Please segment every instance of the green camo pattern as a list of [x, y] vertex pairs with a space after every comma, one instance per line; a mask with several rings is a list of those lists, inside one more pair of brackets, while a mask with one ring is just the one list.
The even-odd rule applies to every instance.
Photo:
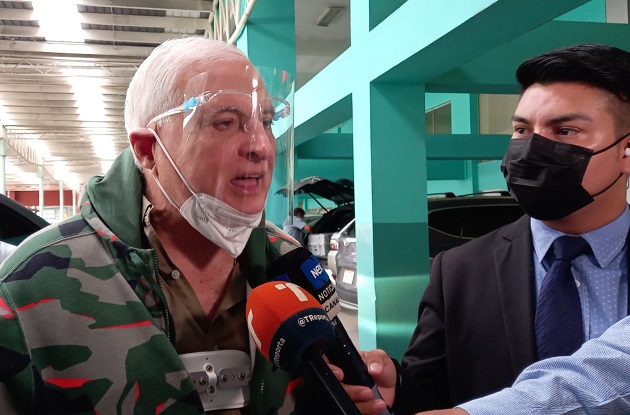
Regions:
[[[175, 336], [166, 301], [156, 272], [157, 260], [153, 250], [142, 248], [141, 204], [142, 182], [130, 151], [126, 150], [118, 158], [106, 176], [91, 179], [81, 202], [81, 213], [54, 226], [50, 226], [27, 239], [0, 268], [0, 414], [21, 413], [62, 414], [203, 414], [197, 392], [173, 346]], [[275, 226], [268, 224], [254, 230], [245, 250], [238, 260], [252, 287], [267, 281], [265, 271], [267, 264], [295, 247]], [[259, 353], [255, 359], [250, 414], [291, 413], [291, 408], [282, 408], [290, 378], [284, 371], [274, 369]]]

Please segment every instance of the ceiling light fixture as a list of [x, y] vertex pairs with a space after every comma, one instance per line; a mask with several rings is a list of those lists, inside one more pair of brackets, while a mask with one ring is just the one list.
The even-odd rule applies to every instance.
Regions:
[[84, 43], [83, 31], [81, 27], [76, 0], [32, 0], [34, 15], [37, 19], [41, 30], [44, 36], [47, 41], [74, 42]]
[[345, 10], [345, 6], [327, 6], [323, 14], [315, 21], [318, 26], [326, 27], [330, 25], [333, 21], [341, 12]]

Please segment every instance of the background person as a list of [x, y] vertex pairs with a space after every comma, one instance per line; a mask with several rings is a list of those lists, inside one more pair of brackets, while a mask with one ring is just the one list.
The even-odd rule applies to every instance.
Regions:
[[[511, 386], [524, 367], [550, 356], [546, 352], [553, 345], [564, 347], [558, 355], [570, 355], [585, 340], [599, 337], [605, 330], [628, 314], [628, 245], [630, 214], [626, 200], [627, 177], [630, 172], [630, 53], [610, 46], [587, 44], [553, 50], [523, 62], [515, 73], [523, 92], [513, 118], [513, 133], [502, 167], [509, 189], [527, 214], [516, 222], [436, 256], [432, 264], [430, 281], [420, 301], [418, 323], [400, 367], [382, 351], [372, 351], [366, 358], [383, 397], [396, 413], [413, 413], [429, 409], [448, 408]], [[372, 401], [366, 388], [346, 386], [364, 413], [378, 413], [386, 404], [381, 401]], [[560, 256], [563, 246], [556, 243], [568, 239], [568, 249], [582, 244], [586, 248], [573, 259], [560, 258], [556, 263], [563, 264], [564, 272], [559, 274], [551, 256]], [[549, 330], [549, 322], [558, 323], [558, 317], [567, 318], [553, 329]], [[569, 346], [561, 340], [577, 337]], [[563, 328], [578, 326], [570, 335]], [[560, 280], [552, 279], [562, 274], [567, 278]], [[553, 306], [544, 314], [546, 304]], [[553, 308], [561, 304], [566, 308]]]
[[[138, 69], [126, 93], [125, 122], [131, 146], [117, 158], [105, 177], [94, 177], [86, 184], [80, 214], [51, 226], [27, 240], [2, 266], [0, 289], [0, 403], [1, 413], [134, 413], [193, 414], [203, 413], [200, 397], [183, 361], [192, 353], [225, 350], [250, 356], [249, 336], [245, 316], [246, 291], [266, 281], [266, 265], [297, 245], [264, 218], [263, 211], [273, 172], [276, 146], [272, 123], [288, 115], [291, 108], [282, 99], [271, 96], [259, 74], [242, 52], [229, 44], [200, 37], [169, 40], [154, 50]], [[293, 408], [294, 394], [300, 390], [285, 371], [272, 369], [271, 363], [257, 353], [250, 382], [251, 402], [247, 408], [220, 409], [214, 414], [262, 414], [289, 413]]]
[[304, 233], [311, 233], [312, 229], [303, 219], [305, 215], [305, 211], [301, 208], [298, 207], [294, 209], [292, 218], [291, 216], [286, 218], [283, 224], [283, 230], [294, 238], [304, 247]]

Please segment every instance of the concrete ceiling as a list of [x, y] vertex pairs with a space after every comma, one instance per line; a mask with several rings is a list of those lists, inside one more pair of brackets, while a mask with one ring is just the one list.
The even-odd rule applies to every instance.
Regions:
[[[60, 181], [76, 191], [92, 175], [103, 174], [115, 155], [128, 146], [122, 115], [126, 87], [138, 66], [154, 47], [169, 38], [191, 35], [206, 35], [214, 4], [208, 0], [76, 0], [85, 39], [84, 43], [63, 43], [46, 41], [30, 0], [0, 1], [0, 119], [5, 128], [6, 150], [6, 190], [39, 189], [40, 165], [43, 158], [45, 189], [57, 189]], [[326, 10], [327, 2], [308, 0], [295, 0], [297, 87], [301, 86], [327, 65], [349, 46], [349, 0], [335, 0], [334, 5], [346, 8], [329, 27], [316, 26], [316, 20]], [[79, 112], [78, 100], [87, 92], [95, 104], [105, 108], [99, 116]], [[96, 85], [100, 86], [100, 97], [91, 89]]]

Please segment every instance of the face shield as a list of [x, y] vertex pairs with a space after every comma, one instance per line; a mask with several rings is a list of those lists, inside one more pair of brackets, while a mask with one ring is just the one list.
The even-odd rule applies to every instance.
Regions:
[[196, 76], [189, 82], [184, 95], [182, 104], [153, 118], [148, 125], [159, 122], [175, 115], [182, 114], [182, 135], [185, 141], [198, 134], [207, 135], [220, 135], [227, 139], [242, 132], [251, 133], [250, 137], [252, 141], [256, 139], [254, 132], [262, 127], [268, 139], [274, 139], [284, 133], [290, 127], [288, 123], [291, 112], [291, 104], [283, 98], [271, 95], [260, 78], [251, 80], [251, 88], [225, 89], [206, 90], [206, 85], [210, 83], [217, 84], [216, 80], [211, 83], [212, 75], [208, 73], [203, 73]]
[[[181, 104], [155, 117], [148, 123], [173, 170], [162, 167], [159, 174], [169, 179], [156, 178], [156, 182], [166, 197], [195, 228], [204, 227], [204, 223], [215, 222], [224, 228], [220, 233], [229, 240], [241, 227], [252, 228], [259, 224], [274, 175], [277, 152], [293, 154], [293, 127], [292, 114], [293, 82], [288, 86], [285, 72], [269, 69], [259, 70], [240, 61], [217, 63], [212, 71], [197, 74], [188, 81], [184, 89]], [[284, 178], [292, 168], [288, 168], [282, 168]]]

